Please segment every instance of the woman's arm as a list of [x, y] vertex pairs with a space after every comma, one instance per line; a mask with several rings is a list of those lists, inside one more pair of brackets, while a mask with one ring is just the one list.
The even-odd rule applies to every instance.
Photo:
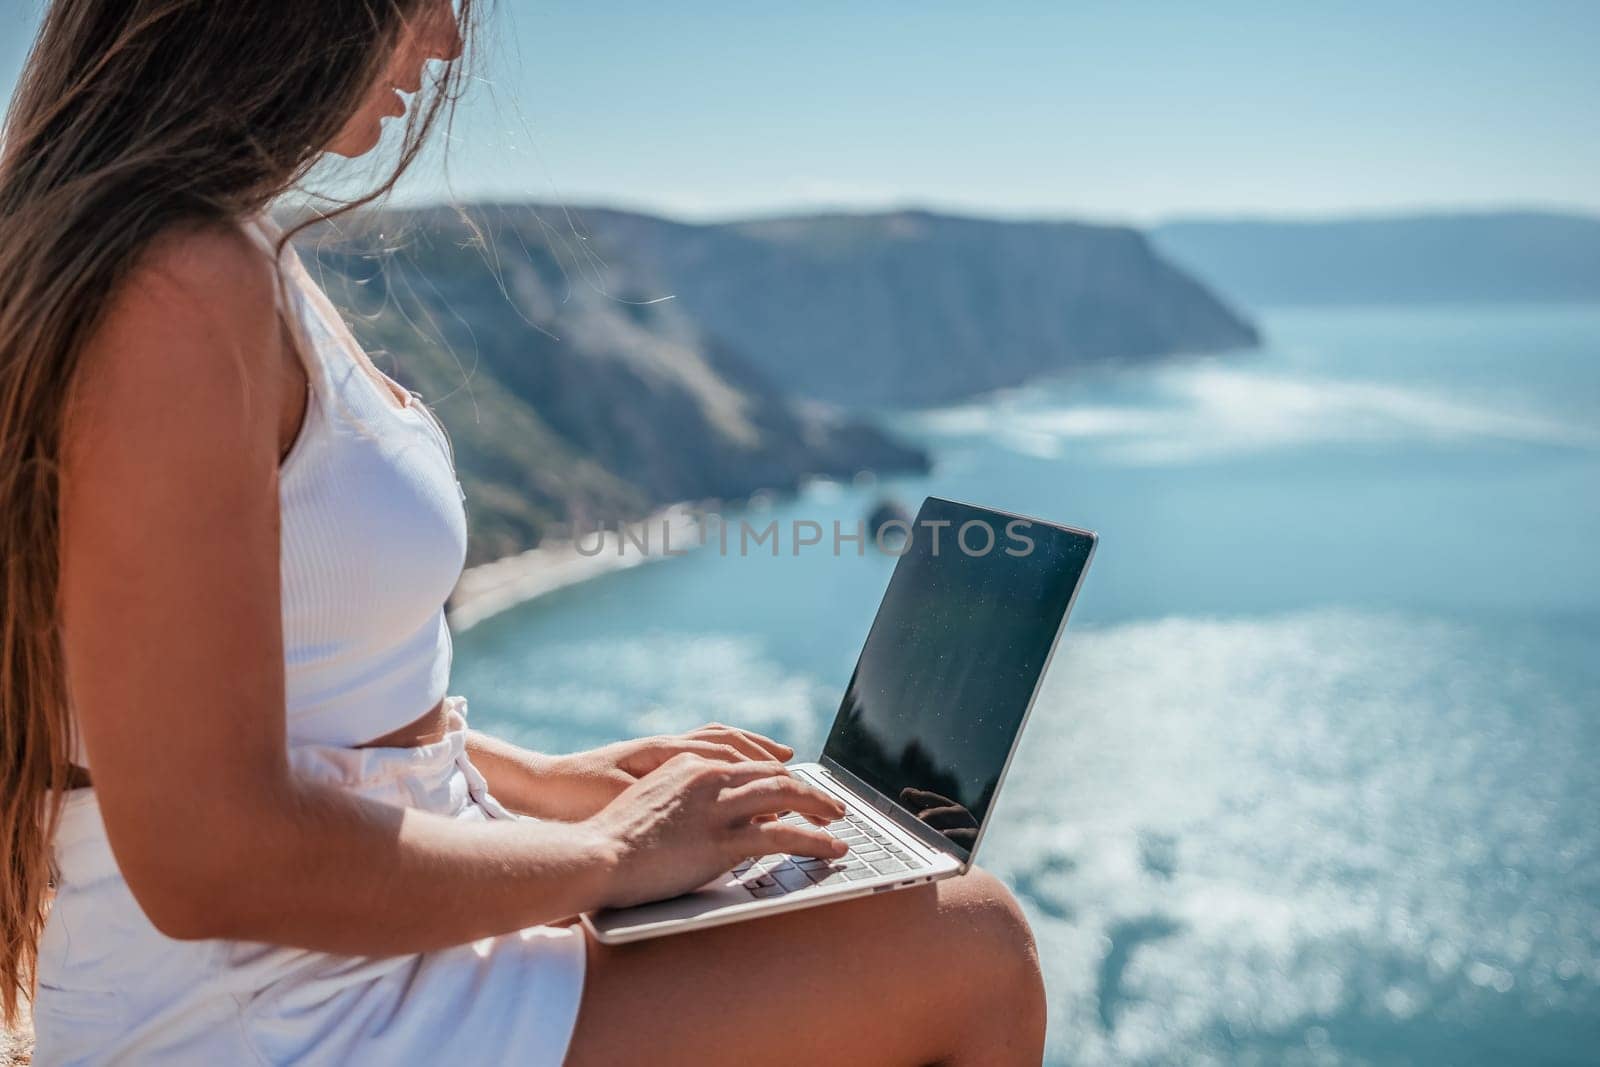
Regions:
[[794, 749], [763, 735], [717, 723], [709, 723], [686, 734], [653, 736], [618, 742], [587, 751], [563, 755], [540, 754], [477, 731], [469, 733], [468, 748], [474, 763], [483, 773], [493, 794], [512, 811], [545, 819], [576, 821], [593, 816], [639, 779], [680, 753], [693, 753], [712, 760], [731, 762], [749, 760], [785, 762], [793, 757]]
[[787, 806], [831, 816], [837, 805], [765, 762], [734, 767], [684, 756], [627, 790], [596, 816], [580, 824], [510, 822], [471, 824], [370, 802], [293, 777], [287, 762], [279, 570], [278, 445], [285, 396], [270, 267], [238, 234], [217, 229], [169, 236], [152, 249], [108, 308], [83, 356], [68, 427], [62, 474], [62, 641], [70, 693], [112, 849], [137, 902], [161, 930], [180, 938], [228, 937], [363, 954], [387, 954], [459, 943], [651, 893], [691, 888], [740, 856], [781, 850], [834, 856], [830, 838], [752, 818]]

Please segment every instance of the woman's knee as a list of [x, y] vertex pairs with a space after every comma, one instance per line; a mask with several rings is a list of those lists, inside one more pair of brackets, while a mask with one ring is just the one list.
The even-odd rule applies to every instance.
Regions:
[[964, 876], [940, 884], [947, 887], [952, 924], [965, 932], [960, 949], [970, 961], [983, 963], [989, 981], [995, 983], [1012, 1000], [1021, 997], [1031, 1004], [1036, 1002], [1042, 1011], [1043, 993], [1037, 950], [1032, 929], [1020, 904], [1006, 885], [987, 871], [974, 867]]
[[951, 910], [990, 943], [1017, 950], [1018, 954], [1032, 958], [1036, 956], [1033, 934], [1022, 907], [1010, 890], [1002, 881], [984, 869], [973, 867], [963, 876], [940, 883], [942, 889], [947, 888]]
[[942, 973], [971, 975], [974, 980], [985, 978], [1004, 982], [1014, 974], [1023, 979], [1037, 975], [1037, 956], [1032, 932], [1019, 903], [1006, 886], [987, 871], [974, 867], [965, 875], [942, 880], [931, 885], [864, 899], [859, 917], [878, 936], [886, 936], [899, 942], [898, 956], [918, 956]]

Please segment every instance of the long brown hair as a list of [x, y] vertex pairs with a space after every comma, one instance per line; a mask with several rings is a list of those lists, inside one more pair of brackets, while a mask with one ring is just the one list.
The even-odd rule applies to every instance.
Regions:
[[[219, 0], [55, 0], [49, 6], [11, 102], [0, 141], [0, 854], [0, 1017], [14, 1023], [22, 999], [31, 996], [37, 946], [48, 905], [53, 831], [69, 781], [73, 734], [58, 626], [59, 462], [69, 394], [82, 350], [117, 287], [158, 233], [177, 225], [225, 222], [262, 209], [281, 194], [304, 186], [307, 173], [364, 99], [412, 20], [440, 13], [450, 0], [281, 0], [241, 3]], [[450, 116], [462, 82], [462, 66], [454, 62], [434, 69], [386, 177], [362, 195], [328, 198], [302, 225], [361, 206], [387, 193], [414, 159], [441, 113]], [[458, 0], [460, 33], [469, 36], [471, 0]]]

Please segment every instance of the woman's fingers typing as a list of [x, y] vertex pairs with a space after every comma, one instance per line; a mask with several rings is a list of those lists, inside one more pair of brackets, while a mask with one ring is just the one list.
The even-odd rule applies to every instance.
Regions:
[[741, 857], [783, 853], [828, 859], [840, 857], [848, 850], [846, 844], [819, 829], [780, 821], [775, 816], [785, 812], [798, 812], [819, 827], [845, 816], [846, 807], [835, 798], [786, 772], [782, 774], [756, 778], [742, 785], [724, 789], [721, 795], [724, 814], [733, 818], [733, 842]]
[[718, 723], [709, 723], [692, 732], [689, 736], [716, 741], [734, 746], [753, 759], [786, 761], [794, 756], [793, 749], [759, 733], [728, 726]]
[[845, 815], [840, 801], [791, 774], [784, 764], [774, 759], [726, 761], [686, 750], [677, 753], [637, 780], [595, 817], [596, 826], [616, 844], [618, 861], [605, 904], [616, 905], [658, 899], [694, 888], [745, 857], [783, 852], [826, 859], [837, 858], [848, 851], [842, 842], [798, 820], [779, 821], [772, 816], [791, 811], [823, 825]]
[[725, 789], [722, 796], [726, 812], [733, 820], [746, 821], [762, 816], [791, 811], [807, 816], [829, 821], [842, 817], [846, 810], [841, 803], [828, 795], [792, 776], [785, 774], [758, 779], [734, 788]]
[[688, 752], [710, 760], [726, 762], [738, 762], [749, 758], [748, 753], [733, 745], [704, 739], [690, 738], [666, 738], [661, 743], [661, 751], [665, 754], [674, 755]]
[[785, 761], [794, 758], [795, 752], [793, 748], [764, 735], [749, 730], [741, 730], [740, 733], [747, 739], [771, 754], [773, 758]]
[[740, 856], [750, 857], [782, 853], [826, 859], [838, 858], [847, 852], [848, 846], [842, 841], [819, 830], [796, 826], [779, 821], [747, 824], [735, 832], [734, 843]]
[[708, 775], [708, 779], [721, 788], [730, 788], [740, 786], [753, 781], [778, 778], [785, 779], [790, 777], [788, 770], [782, 763], [771, 760], [748, 760], [724, 764], [717, 764], [712, 767], [702, 768]]

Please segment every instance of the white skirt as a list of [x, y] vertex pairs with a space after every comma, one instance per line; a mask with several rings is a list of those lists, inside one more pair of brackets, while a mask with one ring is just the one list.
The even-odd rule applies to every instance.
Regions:
[[[147, 921], [115, 866], [93, 790], [79, 790], [69, 798], [56, 841], [58, 885], [41, 944], [34, 1014], [36, 1065], [159, 1062], [165, 1064], [431, 1064], [479, 1061], [555, 1066], [563, 1061], [575, 1024], [584, 984], [585, 942], [579, 928], [536, 927], [440, 951], [383, 958], [353, 957], [233, 941], [182, 942], [165, 937]], [[296, 773], [345, 788], [366, 798], [472, 820], [515, 818], [488, 794], [485, 781], [466, 756], [465, 701], [451, 697], [451, 731], [438, 743], [415, 748], [349, 749], [309, 746], [290, 750]]]

